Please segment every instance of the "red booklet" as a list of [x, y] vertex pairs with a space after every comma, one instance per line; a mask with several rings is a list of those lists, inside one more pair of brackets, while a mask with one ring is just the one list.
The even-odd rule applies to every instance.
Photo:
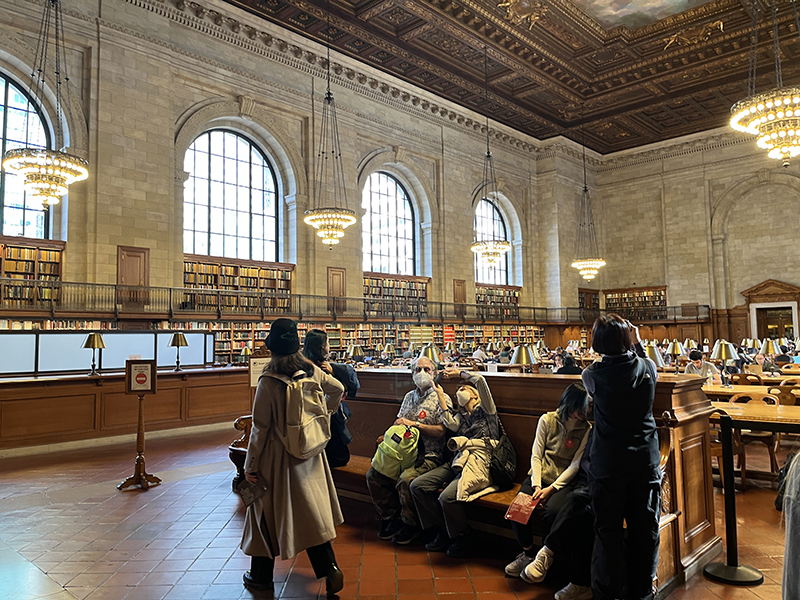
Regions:
[[505, 515], [505, 518], [526, 525], [533, 511], [539, 502], [539, 499], [534, 500], [532, 496], [524, 493], [518, 493], [510, 505]]

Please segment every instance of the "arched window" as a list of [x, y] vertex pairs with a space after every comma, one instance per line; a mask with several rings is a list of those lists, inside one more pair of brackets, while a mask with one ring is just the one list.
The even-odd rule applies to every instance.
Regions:
[[255, 144], [243, 136], [229, 130], [210, 130], [196, 138], [185, 154], [184, 168], [190, 175], [184, 187], [184, 252], [188, 253], [273, 262], [278, 260], [277, 184], [273, 170], [265, 156]]
[[397, 179], [386, 173], [378, 172], [370, 175], [365, 185], [362, 196], [362, 208], [367, 211], [362, 220], [363, 270], [388, 274], [415, 275], [415, 241], [413, 209], [408, 195]]
[[[476, 241], [496, 239], [507, 240], [507, 231], [505, 223], [501, 214], [497, 207], [491, 200], [484, 198], [479, 201], [476, 207], [474, 226]], [[475, 282], [479, 284], [508, 285], [508, 253], [505, 253], [497, 265], [490, 267], [486, 265], [475, 256]]]
[[[46, 148], [50, 146], [49, 136], [39, 109], [31, 100], [29, 96], [8, 77], [0, 72], [0, 120], [2, 139], [0, 150], [0, 159], [6, 151], [22, 147], [35, 147]], [[22, 176], [0, 169], [0, 215], [2, 222], [1, 234], [9, 236], [23, 236], [33, 238], [49, 238], [49, 226], [48, 211], [43, 208], [41, 201], [34, 200], [24, 190]]]

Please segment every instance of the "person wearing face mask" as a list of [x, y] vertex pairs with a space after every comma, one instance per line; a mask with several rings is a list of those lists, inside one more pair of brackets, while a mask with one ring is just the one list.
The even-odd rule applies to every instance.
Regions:
[[444, 422], [448, 429], [456, 435], [448, 441], [448, 447], [458, 453], [451, 463], [442, 465], [415, 479], [410, 486], [423, 529], [436, 529], [436, 538], [425, 546], [428, 551], [443, 552], [454, 558], [463, 557], [469, 551], [471, 544], [471, 533], [466, 517], [464, 503], [496, 490], [492, 485], [489, 469], [491, 459], [491, 448], [487, 448], [486, 440], [499, 440], [499, 430], [497, 410], [487, 383], [478, 372], [461, 371], [455, 368], [447, 368], [444, 374], [447, 378], [461, 376], [464, 381], [456, 393], [459, 409], [443, 413]]
[[442, 464], [444, 457], [446, 430], [443, 417], [452, 410], [452, 400], [435, 381], [437, 374], [436, 365], [427, 357], [420, 357], [411, 364], [413, 382], [417, 386], [404, 397], [394, 425], [401, 425], [418, 428], [420, 435], [417, 460], [414, 466], [403, 471], [397, 480], [391, 479], [371, 466], [366, 475], [367, 484], [374, 505], [382, 520], [378, 536], [382, 539], [391, 540], [400, 545], [409, 544], [421, 534], [418, 514], [409, 487], [413, 480]]

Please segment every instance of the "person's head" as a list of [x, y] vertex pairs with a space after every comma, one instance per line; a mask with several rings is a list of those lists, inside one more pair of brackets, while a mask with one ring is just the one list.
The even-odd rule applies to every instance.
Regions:
[[701, 368], [703, 363], [703, 355], [701, 351], [697, 350], [692, 350], [689, 354], [689, 359], [696, 368]]
[[456, 400], [460, 408], [470, 413], [480, 402], [480, 397], [476, 388], [469, 384], [462, 384], [458, 389], [456, 393]]
[[573, 383], [565, 389], [561, 397], [557, 411], [558, 418], [563, 422], [570, 418], [586, 419], [589, 412], [589, 396], [585, 388], [582, 383]]
[[563, 351], [563, 347], [559, 345], [559, 346], [556, 347], [555, 351], [557, 354], [561, 354]]
[[511, 351], [511, 347], [510, 346], [506, 346], [503, 348], [503, 352], [508, 353], [512, 352]]
[[788, 347], [784, 345], [781, 345], [780, 348], [781, 353], [783, 354], [787, 354], [788, 350]]
[[576, 362], [574, 357], [570, 354], [566, 354], [562, 359], [562, 363], [564, 367], [572, 367], [576, 366]]
[[381, 359], [388, 359], [389, 357], [388, 353], [385, 351], [381, 351], [380, 355]]
[[291, 376], [299, 370], [313, 373], [314, 365], [300, 353], [300, 343], [296, 323], [290, 319], [280, 318], [273, 322], [265, 342], [266, 347], [271, 351], [272, 356], [267, 369], [280, 374]]
[[411, 363], [412, 378], [415, 384], [421, 391], [430, 388], [437, 374], [436, 365], [428, 357], [420, 356]]
[[765, 355], [761, 353], [757, 353], [755, 358], [757, 363], [760, 365], [763, 365], [765, 361]]
[[317, 329], [312, 329], [306, 334], [303, 351], [303, 355], [315, 364], [319, 364], [327, 360], [330, 351], [327, 334], [323, 330]]
[[592, 331], [592, 347], [597, 353], [605, 355], [618, 355], [623, 354], [630, 350], [632, 346], [631, 339], [631, 327], [628, 321], [622, 319], [619, 315], [611, 313], [600, 317], [595, 321]]
[[561, 354], [556, 354], [554, 358], [554, 364], [556, 368], [559, 368], [563, 366], [563, 355]]

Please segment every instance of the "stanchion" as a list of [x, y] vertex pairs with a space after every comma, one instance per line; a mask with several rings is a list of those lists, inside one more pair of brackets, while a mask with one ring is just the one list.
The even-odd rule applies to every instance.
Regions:
[[135, 470], [134, 474], [126, 479], [116, 487], [120, 490], [136, 485], [140, 486], [142, 490], [148, 490], [151, 485], [160, 485], [161, 479], [153, 475], [146, 472], [144, 451], [145, 447], [145, 434], [143, 410], [144, 394], [138, 394], [138, 420], [137, 443], [137, 456], [135, 462]]
[[726, 537], [726, 563], [716, 562], [710, 563], [704, 567], [704, 575], [713, 581], [721, 583], [735, 585], [760, 585], [763, 581], [765, 576], [757, 569], [748, 565], [740, 565], [738, 559], [738, 550], [736, 508], [734, 482], [732, 431], [732, 419], [728, 414], [720, 415], [723, 469], [722, 481], [724, 490]]

